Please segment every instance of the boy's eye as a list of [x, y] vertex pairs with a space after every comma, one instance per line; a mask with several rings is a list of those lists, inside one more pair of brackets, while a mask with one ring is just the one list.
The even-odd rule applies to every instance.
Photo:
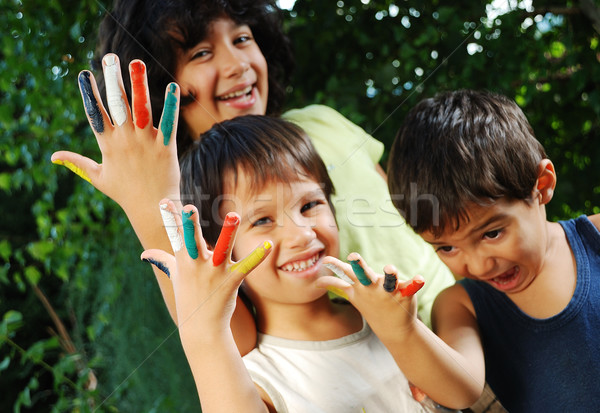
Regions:
[[267, 217], [262, 217], [264, 218], [260, 218], [252, 222], [252, 227], [263, 226], [268, 224], [272, 222], [272, 220], [271, 219]]
[[313, 208], [318, 205], [322, 204], [322, 201], [318, 200], [314, 200], [307, 203], [302, 206], [301, 211], [303, 213]]
[[191, 60], [193, 60], [205, 57], [206, 56], [210, 53], [209, 52], [208, 50], [200, 50], [196, 52], [195, 52], [192, 57]]
[[493, 231], [489, 231], [484, 234], [484, 237], [490, 239], [495, 239], [499, 237], [501, 233], [501, 230], [491, 230]]
[[449, 253], [451, 253], [454, 249], [454, 247], [450, 246], [441, 246], [436, 249], [436, 252]]

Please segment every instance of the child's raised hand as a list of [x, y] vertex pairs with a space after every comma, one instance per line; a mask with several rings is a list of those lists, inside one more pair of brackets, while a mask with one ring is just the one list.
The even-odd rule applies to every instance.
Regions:
[[385, 276], [377, 274], [371, 269], [357, 253], [351, 253], [348, 257], [349, 263], [345, 263], [334, 257], [326, 257], [323, 261], [324, 265], [332, 270], [337, 276], [325, 276], [317, 279], [317, 286], [341, 292], [361, 313], [375, 332], [380, 333], [394, 331], [399, 332], [411, 326], [417, 317], [417, 301], [414, 295], [424, 284], [424, 278], [419, 275], [405, 282], [397, 282], [398, 270], [390, 264], [384, 268]]
[[175, 138], [178, 120], [179, 98], [180, 89], [174, 82], [167, 86], [164, 109], [158, 129], [153, 127], [145, 64], [139, 60], [132, 61], [129, 66], [132, 89], [132, 103], [131, 110], [124, 90], [118, 57], [113, 54], [107, 54], [103, 60], [103, 69], [110, 117], [104, 107], [94, 77], [90, 71], [82, 71], [79, 75], [79, 85], [86, 113], [102, 154], [102, 163], [98, 164], [94, 160], [73, 152], [59, 151], [52, 155], [52, 162], [63, 165], [93, 185], [99, 190], [119, 204], [128, 214], [141, 205], [154, 205], [165, 196], [176, 197], [179, 192], [179, 168]]
[[174, 257], [162, 251], [156, 250], [146, 250], [141, 258], [152, 263], [164, 272], [169, 274], [175, 297], [178, 324], [183, 344], [194, 345], [204, 340], [209, 340], [217, 334], [227, 332], [236, 303], [237, 291], [243, 280], [250, 272], [264, 260], [271, 250], [271, 241], [266, 241], [246, 257], [238, 262], [231, 261], [231, 254], [240, 220], [237, 214], [231, 213], [226, 216], [221, 233], [213, 252], [209, 250], [202, 236], [198, 211], [194, 206], [186, 205], [180, 215], [172, 201], [164, 200], [159, 203], [165, 227], [175, 253]]

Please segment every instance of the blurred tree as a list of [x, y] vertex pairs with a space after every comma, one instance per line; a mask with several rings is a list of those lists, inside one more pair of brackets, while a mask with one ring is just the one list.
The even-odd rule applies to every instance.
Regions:
[[0, 289], [0, 411], [46, 412], [51, 411], [188, 411], [197, 405], [197, 396], [174, 326], [167, 313], [150, 269], [137, 259], [141, 248], [124, 215], [115, 204], [78, 177], [50, 163], [50, 153], [60, 148], [71, 148], [98, 160], [99, 152], [86, 120], [77, 85], [77, 72], [89, 66], [97, 24], [105, 11], [103, 3], [93, 0], [35, 2], [31, 1], [0, 0], [0, 25], [3, 29], [0, 39], [0, 139]]
[[438, 1], [332, 1], [302, 0], [296, 2], [287, 22], [298, 63], [289, 105], [293, 108], [316, 102], [334, 107], [359, 124], [389, 147], [406, 112], [420, 100], [439, 91], [463, 88], [485, 89], [504, 94], [516, 100], [523, 109], [557, 169], [559, 180], [556, 196], [549, 206], [549, 217], [556, 219], [600, 212], [600, 53], [599, 42], [600, 2], [591, 0], [573, 1], [456, 1], [451, 3]]
[[[88, 68], [98, 23], [109, 0], [37, 1], [0, 0], [0, 26], [0, 177], [0, 331], [0, 411], [195, 411], [198, 399], [175, 330], [164, 307], [151, 270], [137, 259], [141, 248], [120, 209], [86, 182], [49, 162], [51, 152], [65, 147], [99, 160], [98, 148], [84, 115], [75, 77], [81, 69]], [[324, 103], [339, 110], [389, 146], [406, 112], [418, 101], [444, 89], [483, 88], [509, 95], [521, 105], [558, 169], [559, 185], [548, 214], [553, 219], [600, 212], [600, 130], [599, 1], [534, 1], [524, 9], [509, 1], [509, 10], [497, 11], [490, 1], [429, 2], [376, 0], [331, 1], [297, 0], [285, 23], [295, 46], [297, 67], [287, 106], [300, 107], [310, 103]]]

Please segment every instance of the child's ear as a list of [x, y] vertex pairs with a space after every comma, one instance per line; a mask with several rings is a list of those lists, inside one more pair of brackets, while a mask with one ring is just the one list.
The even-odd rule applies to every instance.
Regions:
[[538, 165], [538, 178], [535, 185], [534, 192], [536, 195], [541, 197], [541, 204], [547, 204], [552, 199], [557, 180], [556, 173], [552, 162], [548, 159], [542, 159]]

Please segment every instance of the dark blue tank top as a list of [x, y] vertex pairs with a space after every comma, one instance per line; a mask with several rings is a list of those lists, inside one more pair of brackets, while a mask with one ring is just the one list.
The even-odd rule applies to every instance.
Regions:
[[485, 354], [486, 380], [504, 407], [510, 412], [600, 412], [600, 234], [585, 215], [574, 220], [560, 221], [575, 257], [577, 269], [577, 281], [573, 297], [565, 309], [555, 316], [545, 319], [535, 319], [525, 314], [504, 294], [485, 283], [466, 279], [458, 281], [466, 290], [474, 306]]

